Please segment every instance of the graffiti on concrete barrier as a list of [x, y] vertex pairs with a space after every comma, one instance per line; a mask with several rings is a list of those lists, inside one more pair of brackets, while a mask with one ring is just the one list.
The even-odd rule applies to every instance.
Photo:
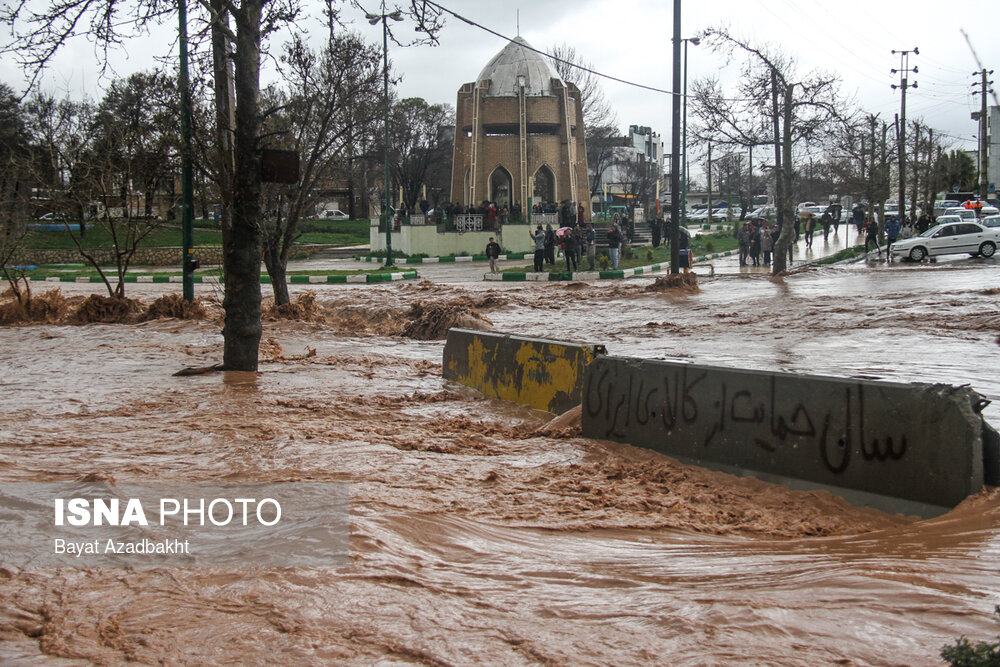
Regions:
[[779, 456], [804, 446], [818, 455], [826, 469], [835, 474], [843, 473], [850, 466], [853, 453], [859, 453], [863, 461], [894, 461], [903, 458], [907, 449], [907, 435], [873, 437], [871, 420], [865, 416], [866, 397], [864, 385], [860, 382], [843, 386], [843, 396], [826, 396], [811, 404], [794, 396], [794, 384], [781, 390], [779, 376], [748, 375], [743, 378], [727, 372], [720, 383], [707, 382], [709, 371], [693, 366], [668, 367], [656, 381], [641, 373], [619, 373], [611, 365], [601, 365], [589, 381], [583, 407], [588, 416], [603, 424], [604, 437], [622, 439], [635, 430], [664, 432], [666, 436], [690, 439], [704, 450], [724, 440], [750, 443], [770, 455]]

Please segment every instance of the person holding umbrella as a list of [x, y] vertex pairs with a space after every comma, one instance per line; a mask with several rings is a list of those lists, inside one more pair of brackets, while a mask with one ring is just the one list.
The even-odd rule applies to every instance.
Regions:
[[572, 227], [565, 226], [560, 228], [555, 232], [560, 241], [566, 263], [566, 269], [568, 273], [576, 270], [577, 264], [577, 253], [576, 251], [577, 241], [572, 232]]

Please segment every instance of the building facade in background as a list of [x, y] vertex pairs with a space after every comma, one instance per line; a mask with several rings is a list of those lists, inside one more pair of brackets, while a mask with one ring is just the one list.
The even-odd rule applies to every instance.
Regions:
[[491, 200], [498, 208], [527, 211], [528, 204], [556, 204], [568, 200], [582, 204], [590, 218], [586, 144], [580, 92], [574, 84], [563, 81], [542, 54], [533, 51], [524, 39], [517, 36], [489, 62], [474, 82], [465, 84], [458, 90], [451, 194], [453, 201], [467, 207]]

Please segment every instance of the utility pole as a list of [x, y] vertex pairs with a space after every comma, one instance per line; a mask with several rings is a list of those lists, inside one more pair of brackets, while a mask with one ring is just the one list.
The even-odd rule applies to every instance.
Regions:
[[713, 191], [712, 186], [712, 144], [711, 140], [708, 140], [707, 145], [707, 164], [708, 162], [707, 175], [708, 205], [706, 222], [711, 225], [712, 219], [712, 208], [713, 210], [712, 195]]
[[[905, 135], [906, 131], [906, 91], [909, 86], [907, 76], [908, 72], [918, 73], [918, 67], [910, 69], [908, 65], [909, 54], [919, 55], [919, 48], [915, 47], [911, 50], [892, 50], [891, 54], [900, 54], [900, 68], [891, 70], [892, 74], [900, 73], [900, 85], [892, 84], [892, 89], [901, 88], [901, 102], [900, 121], [898, 137], [899, 178], [898, 209], [902, 221], [905, 204], [905, 187], [906, 149]], [[911, 87], [918, 88], [917, 83], [913, 82]]]
[[199, 267], [194, 258], [193, 241], [193, 179], [191, 125], [191, 103], [188, 65], [186, 0], [178, 0], [179, 31], [179, 76], [182, 147], [182, 244], [183, 248], [182, 261], [182, 295], [187, 302], [194, 302], [194, 271]]
[[988, 86], [994, 82], [987, 80], [987, 76], [992, 74], [994, 70], [986, 70], [984, 67], [981, 71], [973, 73], [973, 77], [977, 75], [981, 77], [980, 90], [972, 93], [981, 95], [981, 111], [972, 113], [972, 120], [979, 120], [979, 151], [980, 163], [979, 167], [980, 183], [979, 198], [984, 201], [988, 195], [989, 182], [988, 173], [988, 144], [987, 140], [988, 128], [988, 113], [987, 98]]
[[671, 206], [670, 242], [671, 264], [671, 274], [678, 274], [680, 266], [679, 247], [682, 196], [680, 179], [681, 161], [681, 129], [682, 101], [679, 94], [681, 86], [681, 0], [673, 0], [673, 26], [672, 49], [673, 68], [672, 97]]

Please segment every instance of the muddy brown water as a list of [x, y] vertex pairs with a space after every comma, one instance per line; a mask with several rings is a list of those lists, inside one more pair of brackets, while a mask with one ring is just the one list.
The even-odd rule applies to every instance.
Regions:
[[[137, 325], [39, 326], [0, 328], [0, 479], [7, 482], [100, 479], [155, 481], [341, 481], [351, 488], [351, 553], [349, 566], [284, 569], [33, 569], [0, 571], [0, 661], [7, 663], [261, 663], [933, 665], [941, 646], [964, 634], [978, 640], [997, 636], [990, 612], [1000, 598], [1000, 491], [988, 489], [942, 517], [924, 521], [855, 508], [824, 492], [806, 493], [684, 466], [648, 451], [580, 438], [572, 429], [543, 429], [552, 416], [484, 398], [440, 379], [441, 342], [376, 335], [397, 331], [416, 300], [471, 308], [499, 330], [604, 343], [616, 354], [692, 359], [725, 365], [970, 384], [993, 400], [1000, 400], [997, 271], [988, 267], [920, 270], [810, 270], [778, 282], [762, 278], [702, 280], [699, 293], [644, 293], [648, 280], [627, 283], [445, 286], [413, 283], [372, 288], [316, 288], [328, 322], [268, 322], [261, 371], [173, 378], [171, 372], [220, 360], [219, 323], [164, 320]], [[148, 285], [132, 293], [149, 299], [163, 288]], [[995, 402], [985, 413], [996, 426], [1000, 415]]]

